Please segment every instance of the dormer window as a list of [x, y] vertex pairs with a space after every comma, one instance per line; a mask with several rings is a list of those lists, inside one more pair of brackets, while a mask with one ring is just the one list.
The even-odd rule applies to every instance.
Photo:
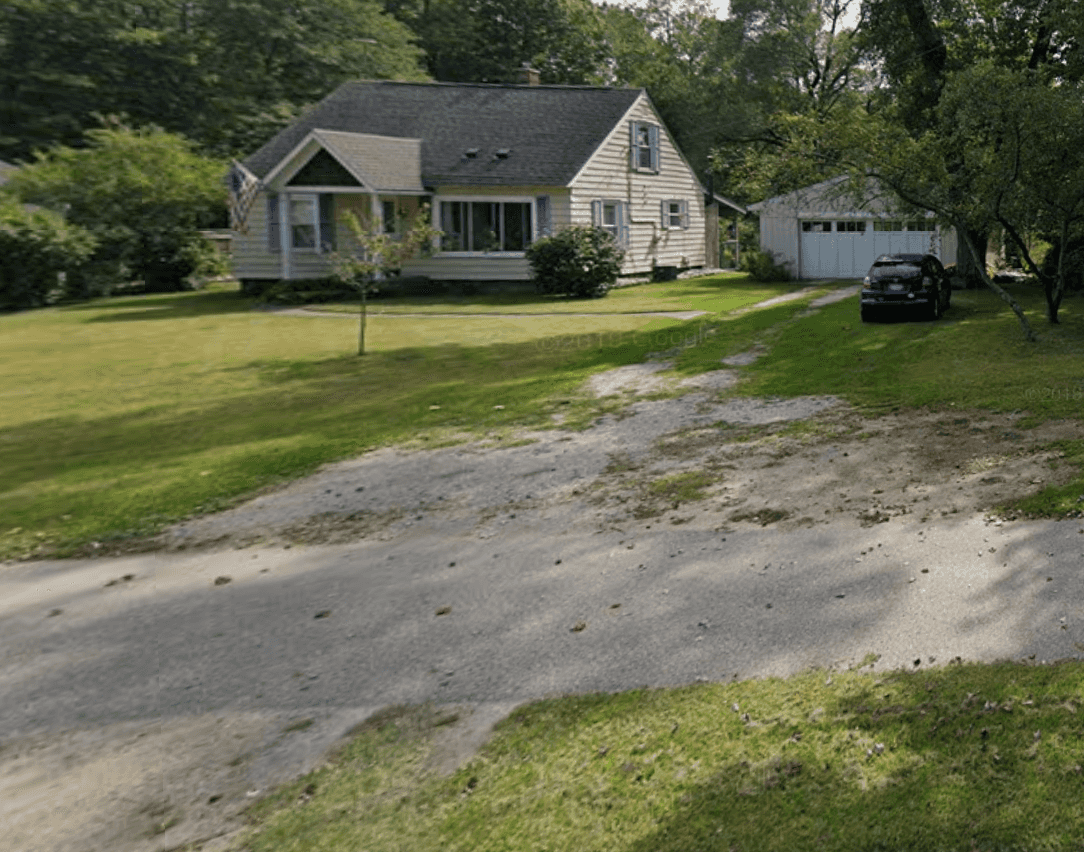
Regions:
[[658, 125], [645, 122], [632, 121], [630, 125], [630, 167], [635, 171], [657, 173], [660, 169], [659, 141], [660, 137]]
[[510, 148], [498, 148], [495, 153], [495, 157], [498, 159], [507, 159], [512, 153]]
[[471, 159], [476, 158], [480, 150], [476, 147], [465, 149], [464, 156]]

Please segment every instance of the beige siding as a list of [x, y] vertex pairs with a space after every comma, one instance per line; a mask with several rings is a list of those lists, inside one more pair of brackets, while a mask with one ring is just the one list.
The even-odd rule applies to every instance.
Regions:
[[[591, 223], [593, 200], [621, 201], [629, 205], [630, 215], [629, 245], [622, 272], [626, 274], [649, 271], [653, 265], [690, 267], [703, 266], [705, 262], [705, 223], [702, 188], [647, 98], [642, 95], [571, 184], [570, 213], [573, 222]], [[657, 174], [634, 171], [630, 166], [630, 121], [644, 121], [660, 126], [660, 167]], [[685, 200], [688, 211], [688, 229], [663, 229], [661, 204], [665, 200]]]
[[[248, 230], [245, 234], [234, 233], [233, 268], [236, 278], [278, 279], [283, 277], [283, 252], [271, 252], [268, 248], [266, 194], [260, 192], [248, 217]], [[336, 222], [337, 240], [340, 249], [349, 250], [351, 243], [347, 227], [340, 222], [341, 215], [347, 211], [353, 212], [365, 228], [372, 222], [372, 198], [368, 195], [335, 193], [334, 218]], [[329, 256], [314, 250], [295, 250], [289, 253], [289, 277], [295, 279], [324, 277], [330, 273]], [[380, 200], [393, 200], [404, 219], [409, 219], [417, 210], [421, 201], [418, 197], [381, 195]]]
[[475, 280], [482, 281], [529, 280], [531, 276], [529, 264], [524, 257], [508, 255], [457, 257], [442, 256], [438, 253], [428, 258], [419, 258], [404, 265], [403, 275], [421, 275], [437, 280]]
[[232, 243], [232, 265], [235, 276], [240, 279], [277, 279], [281, 277], [281, 263], [279, 255], [268, 251], [267, 228], [267, 204], [266, 195], [261, 192], [257, 196], [247, 217], [247, 232], [234, 232]]
[[[528, 280], [531, 276], [529, 264], [522, 255], [509, 253], [444, 255], [437, 251], [430, 256], [419, 258], [405, 265], [404, 275], [421, 275], [440, 280]], [[235, 234], [233, 261], [235, 275], [239, 278], [277, 279], [282, 277], [282, 254], [268, 251], [266, 195], [260, 193], [248, 218], [248, 234]], [[549, 196], [551, 225], [555, 229], [572, 223], [570, 193], [564, 188], [530, 186], [526, 187], [447, 187], [431, 200], [435, 208], [443, 198], [520, 197], [534, 199], [542, 195]], [[290, 278], [322, 278], [329, 273], [328, 257], [317, 252], [296, 250], [290, 253]], [[353, 211], [365, 226], [371, 221], [371, 196], [355, 194], [336, 194], [336, 222], [345, 210]], [[422, 200], [411, 196], [397, 197], [397, 206], [404, 215], [411, 216]], [[339, 245], [346, 248], [345, 229], [341, 224], [338, 228]], [[380, 196], [380, 200], [390, 200], [393, 196]]]

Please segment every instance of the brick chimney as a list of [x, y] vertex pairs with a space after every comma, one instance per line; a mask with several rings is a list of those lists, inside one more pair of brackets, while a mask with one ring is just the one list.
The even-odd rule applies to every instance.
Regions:
[[540, 75], [539, 71], [531, 67], [529, 62], [525, 61], [517, 72], [517, 83], [523, 85], [536, 86], [540, 85]]

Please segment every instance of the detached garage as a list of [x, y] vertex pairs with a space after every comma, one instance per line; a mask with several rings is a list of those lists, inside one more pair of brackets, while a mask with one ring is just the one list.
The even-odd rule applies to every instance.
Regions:
[[752, 205], [750, 209], [760, 216], [760, 245], [800, 279], [836, 278], [862, 278], [878, 255], [892, 253], [927, 253], [935, 255], [946, 265], [957, 262], [955, 236], [951, 229], [942, 229], [930, 218], [912, 216], [905, 218], [895, 212], [891, 197], [872, 188], [860, 206], [846, 191], [845, 177], [839, 177]]

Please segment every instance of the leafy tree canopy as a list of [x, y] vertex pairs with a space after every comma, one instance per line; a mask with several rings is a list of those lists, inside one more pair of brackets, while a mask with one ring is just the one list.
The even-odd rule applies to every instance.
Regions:
[[354, 78], [424, 79], [420, 50], [412, 43], [413, 33], [372, 0], [144, 0], [138, 4], [122, 0], [8, 0], [0, 5], [0, 158], [26, 160], [32, 152], [55, 144], [82, 145], [86, 130], [103, 125], [102, 117], [116, 117], [134, 126], [155, 125], [197, 139], [206, 149], [226, 153], [250, 150], [303, 106], [321, 98], [342, 81]]
[[223, 162], [198, 155], [184, 138], [159, 130], [133, 131], [122, 127], [88, 131], [88, 148], [54, 147], [14, 173], [5, 188], [21, 202], [36, 204], [65, 215], [69, 222], [90, 231], [98, 245], [91, 259], [94, 270], [86, 270], [82, 295], [89, 295], [129, 279], [141, 279], [154, 289], [177, 289], [183, 287], [185, 277], [197, 270], [201, 241], [199, 230], [215, 223], [224, 208]]

